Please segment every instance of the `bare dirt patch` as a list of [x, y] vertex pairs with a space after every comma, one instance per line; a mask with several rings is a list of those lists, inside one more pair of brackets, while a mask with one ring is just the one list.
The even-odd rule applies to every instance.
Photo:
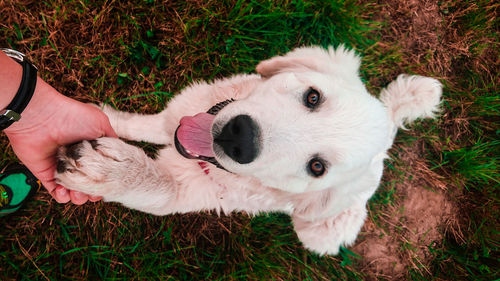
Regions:
[[395, 192], [393, 196], [395, 200], [381, 210], [372, 210], [378, 213], [378, 217], [367, 222], [363, 228], [357, 244], [352, 249], [362, 257], [360, 265], [363, 272], [367, 274], [369, 279], [384, 278], [388, 280], [399, 280], [407, 276], [410, 270], [417, 271], [424, 275], [431, 273], [428, 267], [433, 258], [430, 247], [437, 247], [441, 241], [448, 225], [456, 223], [456, 207], [445, 193], [446, 185], [440, 180], [440, 176], [433, 173], [421, 158], [421, 152], [419, 148], [419, 142], [414, 142], [411, 147], [398, 147], [402, 152], [396, 168], [405, 171], [401, 176], [392, 170], [383, 178], [387, 183], [392, 181]]

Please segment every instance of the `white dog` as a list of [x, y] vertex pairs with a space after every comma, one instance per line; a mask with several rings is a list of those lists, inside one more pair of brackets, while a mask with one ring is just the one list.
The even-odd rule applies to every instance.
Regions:
[[152, 115], [119, 112], [107, 106], [103, 107], [118, 135], [123, 138], [167, 145], [160, 152], [156, 160], [150, 158], [140, 149], [118, 139], [106, 138], [83, 142], [59, 149], [57, 182], [68, 188], [103, 197], [105, 201], [119, 202], [128, 207], [157, 215], [208, 210], [222, 211], [227, 214], [233, 211], [244, 211], [251, 214], [272, 211], [286, 212], [291, 215], [296, 232], [305, 247], [319, 254], [337, 254], [340, 246], [353, 244], [366, 216], [365, 205], [376, 189], [382, 176], [383, 162], [396, 134], [397, 128], [418, 118], [431, 117], [438, 109], [441, 93], [441, 85], [437, 80], [418, 76], [400, 76], [381, 92], [380, 101], [368, 93], [358, 74], [361, 59], [352, 51], [341, 46], [337, 48], [303, 47], [284, 55], [261, 62], [257, 67], [258, 75], [239, 75], [210, 83], [196, 82], [176, 96], [160, 114]]

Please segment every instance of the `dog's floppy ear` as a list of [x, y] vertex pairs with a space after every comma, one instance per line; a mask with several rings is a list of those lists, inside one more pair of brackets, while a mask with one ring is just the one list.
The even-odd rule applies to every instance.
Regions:
[[342, 72], [350, 75], [354, 74], [357, 75], [360, 64], [360, 58], [351, 50], [346, 49], [342, 44], [336, 49], [330, 46], [327, 50], [320, 47], [304, 47], [298, 48], [290, 52], [283, 56], [279, 56], [263, 61], [257, 65], [256, 70], [262, 77], [267, 78], [279, 73], [286, 72], [319, 71], [319, 72], [336, 74]]
[[262, 62], [257, 65], [256, 70], [262, 77], [267, 78], [279, 73], [284, 72], [291, 72], [298, 71], [311, 70], [318, 71], [321, 66], [321, 62], [319, 62], [313, 57], [291, 57], [287, 55], [285, 56], [278, 56]]

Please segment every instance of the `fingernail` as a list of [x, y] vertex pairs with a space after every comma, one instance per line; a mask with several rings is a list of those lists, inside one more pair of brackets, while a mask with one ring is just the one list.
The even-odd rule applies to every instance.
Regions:
[[71, 201], [75, 204], [77, 205], [81, 205], [87, 202], [88, 198], [88, 195], [85, 194], [77, 191], [70, 191]]
[[89, 196], [89, 201], [94, 202], [96, 202], [102, 200], [102, 197], [100, 196]]
[[70, 197], [68, 191], [68, 190], [61, 186], [59, 186], [51, 193], [54, 199], [59, 203], [66, 203], [70, 201]]

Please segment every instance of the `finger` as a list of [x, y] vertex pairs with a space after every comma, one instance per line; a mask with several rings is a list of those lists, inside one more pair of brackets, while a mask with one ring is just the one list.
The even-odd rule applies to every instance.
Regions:
[[70, 201], [71, 200], [69, 192], [67, 189], [61, 186], [57, 186], [55, 190], [54, 190], [50, 193], [53, 197], [58, 203], [66, 203]]
[[100, 196], [93, 196], [89, 195], [89, 201], [94, 202], [96, 202], [102, 200], [102, 197]]
[[55, 182], [56, 181], [46, 181], [40, 180], [42, 184], [49, 193], [51, 193], [56, 189], [57, 185]]
[[40, 180], [42, 184], [49, 192], [49, 193], [53, 193], [55, 189], [56, 189], [58, 185], [57, 185], [53, 176], [54, 172], [54, 169], [48, 169], [41, 173], [37, 173], [35, 172], [33, 173], [35, 177]]
[[77, 205], [81, 205], [87, 202], [88, 200], [88, 195], [85, 194], [81, 192], [71, 190], [70, 192], [71, 202]]

